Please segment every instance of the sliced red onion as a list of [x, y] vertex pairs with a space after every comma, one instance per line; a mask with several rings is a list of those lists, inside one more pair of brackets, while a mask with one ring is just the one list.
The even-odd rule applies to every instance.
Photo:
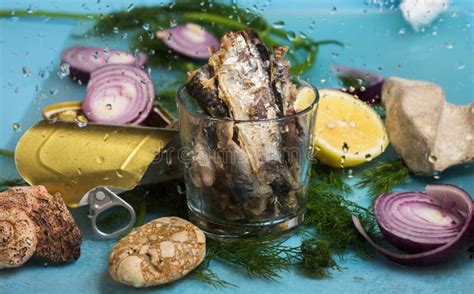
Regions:
[[193, 59], [208, 59], [211, 55], [209, 49], [216, 50], [219, 48], [220, 44], [217, 38], [199, 25], [191, 23], [186, 23], [188, 24], [181, 25], [161, 31], [156, 32], [156, 36], [161, 39], [166, 46], [178, 53]]
[[155, 96], [154, 86], [146, 72], [136, 66], [116, 64], [114, 65], [106, 65], [92, 72], [83, 106], [84, 113], [90, 121], [107, 124], [138, 124], [145, 120], [152, 108]]
[[110, 64], [121, 64], [143, 66], [149, 57], [140, 51], [136, 57], [131, 53], [118, 50], [110, 50], [106, 48], [75, 46], [77, 47], [72, 47], [64, 51], [61, 56], [61, 62], [69, 64], [70, 76], [74, 80], [82, 82], [80, 83], [85, 83], [89, 80], [91, 72], [102, 66]]
[[336, 75], [342, 81], [344, 85], [350, 89], [355, 89], [349, 92], [358, 96], [362, 100], [372, 104], [379, 103], [381, 99], [381, 95], [382, 87], [384, 80], [383, 76], [377, 73], [356, 68], [343, 66], [337, 64], [333, 64], [332, 67], [333, 71]]
[[470, 196], [464, 190], [452, 185], [441, 184], [439, 185], [427, 185], [424, 192], [389, 193], [383, 194], [377, 199], [374, 209], [377, 221], [385, 239], [395, 246], [409, 253], [396, 253], [378, 245], [369, 237], [356, 216], [352, 216], [355, 227], [366, 240], [380, 253], [389, 259], [397, 263], [410, 266], [420, 266], [436, 264], [442, 262], [459, 253], [465, 244], [473, 236], [474, 226], [474, 205]]

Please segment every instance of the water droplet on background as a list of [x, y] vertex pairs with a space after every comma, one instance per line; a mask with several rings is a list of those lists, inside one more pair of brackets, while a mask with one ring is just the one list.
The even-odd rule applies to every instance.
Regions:
[[29, 67], [23, 66], [22, 68], [22, 72], [24, 77], [29, 77], [31, 74], [31, 69], [27, 68]]
[[278, 29], [280, 29], [284, 27], [285, 26], [285, 22], [281, 20], [277, 21], [276, 21], [272, 24], [273, 28]]
[[134, 7], [134, 3], [133, 3], [129, 4], [129, 5], [126, 10], [128, 12], [130, 12]]
[[452, 49], [454, 48], [454, 44], [452, 42], [446, 41], [445, 40], [444, 45], [445, 45], [447, 49]]
[[21, 125], [19, 123], [15, 123], [12, 125], [13, 131], [17, 132], [21, 131]]
[[64, 62], [60, 64], [58, 76], [62, 79], [65, 77], [69, 76], [70, 72], [70, 65], [68, 63]]
[[296, 37], [296, 33], [292, 31], [288, 31], [287, 33], [287, 37], [289, 41], [294, 41]]

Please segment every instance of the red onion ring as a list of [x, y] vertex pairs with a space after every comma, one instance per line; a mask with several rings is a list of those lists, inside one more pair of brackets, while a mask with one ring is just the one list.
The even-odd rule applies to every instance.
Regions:
[[137, 57], [128, 52], [117, 50], [111, 50], [104, 48], [77, 46], [65, 50], [61, 56], [61, 62], [69, 64], [70, 76], [73, 80], [80, 81], [81, 83], [85, 83], [89, 80], [91, 72], [102, 66], [110, 64], [122, 64], [142, 66], [146, 63], [148, 56], [140, 51]]
[[336, 76], [344, 82], [346, 80], [356, 80], [358, 81], [354, 87], [354, 91], [350, 91], [351, 94], [355, 94], [360, 99], [364, 101], [373, 104], [381, 102], [381, 95], [384, 79], [382, 75], [369, 71], [356, 68], [333, 64], [332, 69]]
[[89, 120], [94, 122], [108, 124], [138, 124], [144, 121], [152, 109], [155, 96], [154, 86], [146, 72], [139, 68], [131, 65], [126, 65], [117, 64], [103, 66], [92, 73], [87, 89], [87, 93], [82, 106], [84, 113]]
[[187, 23], [188, 24], [181, 25], [161, 31], [156, 32], [156, 36], [161, 39], [166, 46], [178, 53], [193, 59], [203, 59], [207, 60], [211, 55], [208, 49], [215, 50], [219, 49], [220, 44], [216, 37], [197, 24]]
[[387, 258], [399, 264], [411, 266], [420, 266], [436, 264], [447, 260], [461, 250], [467, 241], [474, 237], [474, 204], [468, 193], [454, 185], [441, 184], [439, 185], [427, 185], [424, 192], [390, 193], [382, 194], [377, 200], [374, 208], [377, 221], [385, 239], [397, 247], [412, 254], [395, 253], [376, 244], [368, 235], [357, 217], [352, 217], [354, 225], [359, 232], [376, 250]]

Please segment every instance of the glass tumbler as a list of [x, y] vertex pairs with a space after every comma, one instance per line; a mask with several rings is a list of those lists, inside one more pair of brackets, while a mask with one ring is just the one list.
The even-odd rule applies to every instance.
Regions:
[[258, 236], [266, 233], [278, 235], [282, 235], [294, 229], [303, 222], [306, 207], [311, 157], [311, 145], [318, 98], [318, 90], [306, 83], [300, 83], [300, 87], [309, 87], [315, 97], [307, 108], [292, 115], [274, 119], [241, 121], [215, 118], [207, 115], [189, 95], [183, 86], [177, 93], [177, 99], [182, 149], [179, 153], [185, 168], [184, 175], [186, 187], [188, 210], [190, 219], [210, 236], [220, 238], [231, 238], [247, 236]]

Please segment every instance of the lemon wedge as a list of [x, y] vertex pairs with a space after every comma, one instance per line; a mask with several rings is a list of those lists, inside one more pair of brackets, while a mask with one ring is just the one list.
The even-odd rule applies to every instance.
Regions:
[[[316, 124], [313, 135], [313, 144], [314, 156], [323, 163], [332, 167], [351, 167], [359, 165], [371, 160], [381, 154], [386, 148], [388, 144], [388, 137], [383, 122], [377, 113], [368, 105], [360, 100], [349, 94], [341, 91], [328, 89], [319, 90], [320, 98], [317, 111]], [[314, 97], [302, 93], [296, 98], [295, 105], [296, 110], [303, 109], [311, 103]]]

